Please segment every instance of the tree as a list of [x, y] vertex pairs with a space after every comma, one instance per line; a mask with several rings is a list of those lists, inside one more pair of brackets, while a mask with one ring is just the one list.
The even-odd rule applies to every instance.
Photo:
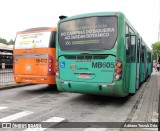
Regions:
[[6, 39], [0, 37], [0, 43], [7, 44], [8, 43]]
[[14, 41], [12, 39], [6, 44], [9, 45], [14, 45]]
[[153, 59], [159, 61], [160, 53], [160, 41], [158, 42], [157, 42], [153, 44], [152, 43], [153, 55]]

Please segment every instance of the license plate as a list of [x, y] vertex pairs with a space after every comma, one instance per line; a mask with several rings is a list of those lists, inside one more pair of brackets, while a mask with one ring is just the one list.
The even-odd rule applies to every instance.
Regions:
[[90, 74], [81, 74], [80, 73], [79, 78], [89, 79], [90, 78]]

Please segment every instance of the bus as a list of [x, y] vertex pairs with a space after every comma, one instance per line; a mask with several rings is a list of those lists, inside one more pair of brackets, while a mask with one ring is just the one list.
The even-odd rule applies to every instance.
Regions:
[[146, 81], [151, 74], [152, 70], [152, 52], [146, 44], [140, 35], [131, 24], [127, 19], [123, 13], [119, 12], [98, 12], [96, 13], [90, 13], [73, 16], [69, 17], [65, 16], [60, 16], [60, 21], [58, 22], [56, 42], [56, 58], [57, 62], [56, 66], [56, 81], [59, 92], [60, 91], [72, 92], [89, 94], [100, 95], [123, 97], [127, 96], [129, 94], [135, 94], [137, 89], [139, 88], [142, 83]]
[[14, 65], [13, 63], [14, 78], [15, 82], [21, 83], [46, 84], [52, 85], [56, 83], [55, 80], [55, 74], [56, 52], [55, 48], [56, 28], [54, 27], [39, 27], [37, 28], [32, 28], [24, 30], [17, 33], [14, 47], [13, 56], [14, 61], [13, 59]]

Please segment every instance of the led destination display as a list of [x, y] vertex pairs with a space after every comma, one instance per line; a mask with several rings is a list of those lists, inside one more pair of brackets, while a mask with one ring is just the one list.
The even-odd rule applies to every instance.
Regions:
[[60, 23], [59, 40], [60, 48], [63, 50], [99, 50], [110, 49], [114, 46], [117, 36], [117, 17], [87, 17], [89, 18], [77, 19], [68, 21]]

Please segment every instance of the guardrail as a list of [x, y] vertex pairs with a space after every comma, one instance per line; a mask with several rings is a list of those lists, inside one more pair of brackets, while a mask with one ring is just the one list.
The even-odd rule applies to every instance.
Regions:
[[0, 69], [0, 86], [10, 85], [11, 84], [15, 84], [13, 74], [13, 69], [12, 65], [6, 65], [2, 63], [2, 65], [0, 65], [1, 66]]

